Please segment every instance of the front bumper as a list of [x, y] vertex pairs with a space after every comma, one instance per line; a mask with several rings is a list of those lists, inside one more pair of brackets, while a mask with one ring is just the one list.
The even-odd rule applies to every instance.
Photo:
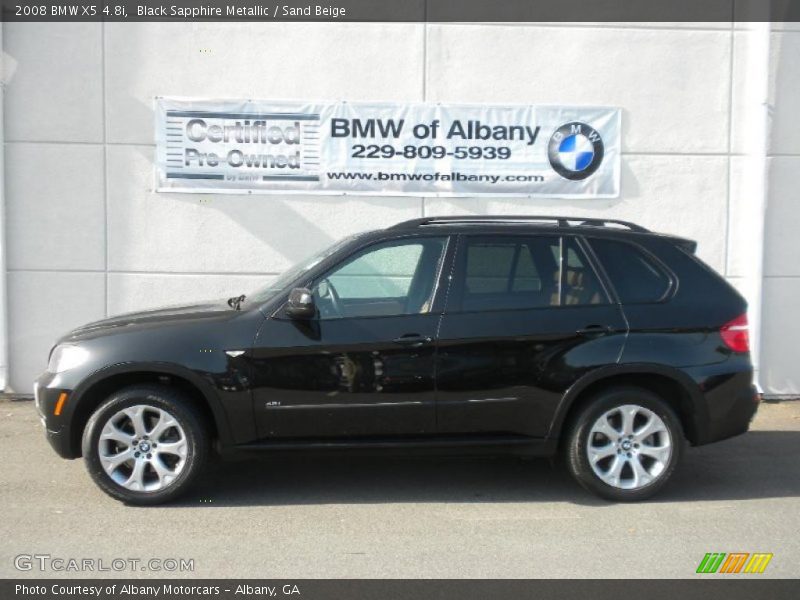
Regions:
[[[64, 387], [59, 375], [45, 372], [34, 382], [34, 402], [36, 410], [45, 429], [46, 437], [51, 446], [60, 457], [70, 459], [77, 458], [80, 454], [70, 434], [69, 422], [73, 412], [70, 400], [73, 391]], [[63, 393], [67, 394], [65, 401], [61, 403], [59, 414], [55, 414], [59, 399]]]

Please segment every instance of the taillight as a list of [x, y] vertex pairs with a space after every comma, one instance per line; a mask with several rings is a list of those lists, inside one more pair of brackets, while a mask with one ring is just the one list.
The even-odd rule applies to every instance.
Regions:
[[743, 314], [727, 323], [721, 327], [720, 332], [723, 341], [729, 348], [735, 352], [747, 352], [750, 350], [747, 314]]

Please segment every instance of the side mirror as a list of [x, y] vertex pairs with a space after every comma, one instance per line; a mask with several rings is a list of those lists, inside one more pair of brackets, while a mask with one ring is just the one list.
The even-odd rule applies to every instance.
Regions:
[[295, 288], [290, 292], [286, 308], [286, 314], [293, 319], [310, 319], [316, 316], [316, 308], [312, 292], [307, 288]]

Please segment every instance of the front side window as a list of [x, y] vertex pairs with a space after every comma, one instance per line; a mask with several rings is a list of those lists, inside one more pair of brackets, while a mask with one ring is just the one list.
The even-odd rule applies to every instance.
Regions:
[[247, 295], [248, 302], [262, 303], [268, 300], [283, 292], [287, 291], [287, 287], [291, 282], [295, 281], [312, 269], [324, 260], [357, 238], [358, 235], [345, 238], [299, 263], [284, 272], [274, 280], [265, 286]]
[[460, 296], [457, 301], [462, 311], [484, 311], [524, 309], [573, 305], [607, 304], [607, 298], [597, 277], [579, 246], [572, 238], [554, 236], [532, 236], [528, 237], [504, 236], [489, 237], [469, 236], [465, 240], [460, 269], [462, 280]]
[[446, 237], [405, 239], [372, 245], [361, 251], [333, 269], [316, 282], [313, 289], [316, 302], [322, 319], [418, 314], [429, 312], [446, 243]]

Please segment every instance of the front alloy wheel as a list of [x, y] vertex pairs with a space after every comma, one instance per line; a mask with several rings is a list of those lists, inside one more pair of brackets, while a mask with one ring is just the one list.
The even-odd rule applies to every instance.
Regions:
[[175, 482], [186, 465], [188, 446], [185, 432], [176, 418], [165, 410], [148, 405], [135, 405], [120, 410], [111, 416], [103, 426], [97, 448], [100, 461], [107, 475], [117, 484], [131, 491], [150, 492], [165, 489]]
[[105, 492], [115, 498], [131, 504], [156, 504], [170, 500], [182, 493], [189, 487], [201, 469], [208, 452], [208, 436], [201, 416], [192, 400], [174, 389], [158, 386], [135, 386], [120, 391], [102, 403], [89, 419], [83, 435], [83, 455], [90, 474], [97, 485]]
[[648, 390], [630, 387], [608, 389], [589, 401], [574, 421], [568, 437], [566, 450], [568, 466], [572, 474], [581, 485], [604, 498], [620, 501], [642, 500], [656, 493], [668, 480], [675, 468], [682, 452], [684, 440], [680, 422], [668, 404]]

